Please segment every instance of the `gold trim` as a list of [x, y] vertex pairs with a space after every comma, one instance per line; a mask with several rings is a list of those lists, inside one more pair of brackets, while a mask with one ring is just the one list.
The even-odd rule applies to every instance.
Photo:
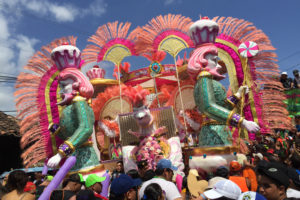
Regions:
[[75, 150], [75, 148], [71, 142], [67, 141], [63, 142], [68, 145], [72, 151], [72, 154]]
[[211, 73], [210, 73], [207, 71], [202, 71], [198, 74], [197, 79], [198, 80], [199, 78], [206, 77], [212, 77]]
[[118, 80], [110, 79], [97, 78], [95, 79], [90, 80], [91, 84], [94, 85], [116, 85], [118, 84]]
[[227, 119], [226, 122], [227, 125], [230, 126], [230, 120], [231, 120], [234, 113], [233, 109], [229, 114]]
[[98, 172], [98, 170], [101, 171], [105, 170], [105, 168], [104, 164], [99, 164], [99, 165], [92, 167], [84, 169], [77, 171], [75, 171], [68, 173], [69, 175], [77, 173], [79, 173], [83, 175], [90, 174], [88, 173], [93, 172], [97, 170]]
[[241, 117], [238, 122], [237, 128], [241, 128], [241, 124], [244, 119], [244, 117]]
[[216, 155], [218, 154], [222, 155], [227, 154], [231, 154], [235, 152], [239, 152], [239, 147], [237, 146], [224, 146], [220, 147], [219, 146], [215, 147], [198, 147], [186, 149], [183, 150], [187, 150], [190, 151], [190, 155], [193, 156], [202, 156], [203, 154], [210, 155]]
[[226, 125], [226, 124], [219, 122], [215, 120], [210, 119], [210, 120], [205, 121], [207, 122], [202, 122], [201, 125], [201, 127], [209, 125]]
[[86, 142], [79, 146], [79, 148], [83, 147], [92, 146], [93, 144], [93, 142], [91, 141], [86, 141]]
[[64, 157], [66, 157], [67, 156], [64, 151], [63, 151], [60, 149], [58, 149], [58, 153]]
[[86, 101], [86, 98], [85, 98], [81, 96], [75, 96], [72, 100], [72, 102], [85, 101]]

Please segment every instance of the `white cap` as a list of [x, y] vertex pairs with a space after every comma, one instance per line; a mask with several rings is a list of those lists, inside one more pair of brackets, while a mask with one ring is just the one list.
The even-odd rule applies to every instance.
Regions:
[[241, 194], [241, 190], [238, 185], [233, 182], [229, 180], [221, 180], [216, 183], [212, 189], [205, 192], [204, 193], [205, 196], [209, 199], [217, 199], [222, 197], [226, 197], [232, 199], [237, 200]]
[[287, 75], [287, 72], [282, 72], [281, 75]]
[[263, 155], [260, 153], [256, 153], [258, 154], [253, 153], [253, 157], [257, 157], [261, 160], [263, 160]]

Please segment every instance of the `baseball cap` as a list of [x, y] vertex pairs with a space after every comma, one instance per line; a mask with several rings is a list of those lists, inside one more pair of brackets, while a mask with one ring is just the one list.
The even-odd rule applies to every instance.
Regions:
[[164, 169], [169, 168], [167, 169], [177, 170], [178, 168], [172, 165], [171, 161], [167, 159], [162, 159], [158, 161], [156, 168], [159, 169]]
[[129, 176], [125, 174], [121, 174], [118, 178], [114, 179], [111, 184], [111, 192], [112, 192], [117, 195], [119, 195], [123, 194], [127, 192], [132, 188], [138, 186], [142, 184], [142, 180], [138, 178], [137, 179], [133, 179]]
[[287, 75], [287, 72], [282, 72], [281, 75]]
[[226, 178], [220, 177], [216, 177], [209, 179], [208, 184], [207, 190], [208, 189], [212, 189], [214, 185], [218, 182], [222, 180], [228, 180]]
[[251, 191], [247, 191], [249, 192], [245, 192], [240, 195], [238, 199], [239, 200], [267, 200], [264, 196], [258, 193]]
[[83, 174], [77, 173], [70, 175], [68, 179], [68, 181], [75, 182], [79, 183], [84, 184], [84, 180], [82, 175]]
[[260, 153], [253, 153], [253, 157], [257, 157], [261, 160], [263, 160], [263, 155]]
[[282, 185], [283, 185], [287, 188], [289, 185], [289, 178], [285, 172], [279, 167], [276, 165], [272, 163], [270, 163], [267, 167], [263, 168], [258, 168], [259, 172], [268, 177], [274, 180]]
[[292, 168], [287, 168], [287, 174], [289, 178], [290, 179], [291, 179], [296, 186], [296, 187], [300, 187], [300, 176], [297, 172], [296, 169]]
[[86, 187], [89, 187], [95, 184], [95, 183], [99, 183], [103, 182], [106, 178], [107, 177], [100, 177], [95, 174], [90, 174], [87, 178], [85, 182]]
[[230, 199], [238, 199], [238, 198], [241, 194], [241, 190], [238, 185], [233, 182], [229, 180], [221, 180], [216, 183], [211, 190], [205, 191], [204, 194], [208, 199], [217, 199], [222, 197], [226, 197]]
[[51, 181], [52, 181], [54, 177], [50, 175], [46, 175], [48, 176], [45, 176], [44, 180]]
[[230, 171], [237, 171], [241, 170], [241, 166], [238, 161], [233, 160], [233, 161], [230, 162]]

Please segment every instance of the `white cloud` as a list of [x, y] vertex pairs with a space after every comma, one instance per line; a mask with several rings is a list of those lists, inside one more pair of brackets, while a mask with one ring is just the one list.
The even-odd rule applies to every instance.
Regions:
[[[15, 100], [14, 95], [14, 84], [0, 84], [0, 110], [3, 111], [11, 111], [16, 110], [14, 100]], [[11, 115], [16, 114], [14, 113], [7, 113]]]
[[24, 66], [27, 62], [29, 58], [33, 55], [35, 51], [34, 46], [38, 41], [37, 39], [33, 38], [29, 38], [23, 35], [18, 35], [17, 38], [16, 47], [17, 47], [19, 51], [18, 60], [18, 66]]
[[83, 10], [84, 15], [92, 14], [92, 15], [96, 16], [100, 16], [106, 13], [107, 5], [104, 1], [105, 0], [95, 0], [88, 8]]
[[0, 40], [5, 40], [9, 37], [9, 33], [7, 21], [5, 19], [1, 14], [0, 16]]
[[181, 3], [181, 0], [164, 0], [164, 5], [167, 5], [165, 6], [177, 3]]
[[[38, 40], [21, 34], [22, 32], [18, 30], [16, 25], [22, 20], [23, 14], [25, 11], [33, 14], [41, 18], [45, 17], [48, 19], [50, 17], [59, 22], [71, 22], [80, 17], [80, 18], [91, 15], [100, 16], [106, 13], [107, 5], [104, 0], [95, 0], [84, 8], [73, 5], [69, 3], [63, 3], [58, 4], [53, 2], [50, 0], [0, 0], [0, 75], [8, 75], [17, 76], [22, 71], [24, 71], [23, 66], [27, 63], [29, 58], [33, 55], [36, 50], [34, 47], [37, 44]], [[0, 110], [15, 110], [15, 105], [13, 93], [15, 91], [13, 83], [0, 83]]]
[[40, 0], [11, 0], [7, 1], [3, 0], [0, 0], [0, 12], [2, 11], [3, 13], [12, 14], [12, 13], [17, 16], [21, 15], [22, 11], [29, 11], [35, 14], [40, 17], [45, 17], [49, 18], [50, 17], [54, 18], [57, 22], [73, 22], [77, 18], [81, 18], [89, 15], [100, 16], [106, 13], [107, 5], [104, 0], [95, 0], [89, 4], [86, 8], [78, 7], [69, 3], [62, 3], [58, 4], [48, 0], [38, 1]]
[[55, 17], [57, 21], [62, 22], [70, 22], [74, 21], [76, 17], [79, 13], [79, 11], [77, 9], [70, 6], [66, 6], [50, 5], [49, 8], [49, 12]]

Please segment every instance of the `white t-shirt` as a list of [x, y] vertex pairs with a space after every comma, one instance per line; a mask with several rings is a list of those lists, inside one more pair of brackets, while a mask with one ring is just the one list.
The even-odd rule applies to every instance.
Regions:
[[288, 190], [287, 188], [287, 192], [286, 195], [287, 193], [287, 198], [299, 198], [300, 196], [300, 191], [293, 189], [289, 188]]
[[173, 200], [181, 197], [181, 195], [178, 190], [175, 184], [174, 183], [161, 178], [154, 178], [152, 179], [147, 181], [142, 184], [142, 186], [139, 191], [139, 199], [143, 199], [141, 198], [143, 197], [145, 188], [150, 184], [155, 183], [159, 184], [163, 191], [165, 191], [166, 196], [166, 200]]

